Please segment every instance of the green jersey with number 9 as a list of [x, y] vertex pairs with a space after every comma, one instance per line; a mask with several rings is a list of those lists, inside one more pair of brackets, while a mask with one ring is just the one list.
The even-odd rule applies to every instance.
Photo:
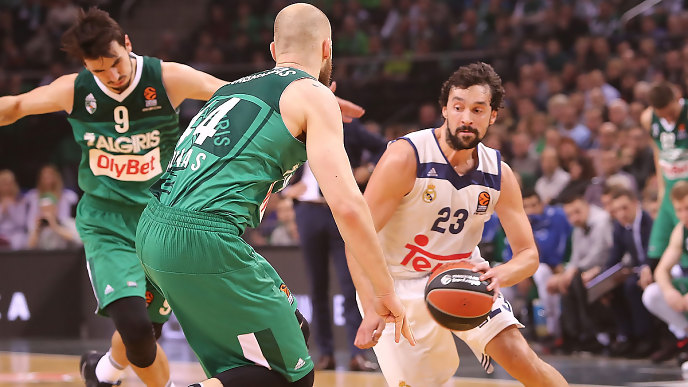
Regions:
[[151, 198], [149, 187], [162, 172], [170, 157], [179, 132], [178, 115], [168, 98], [162, 80], [161, 60], [155, 58], [132, 55], [136, 62], [136, 71], [128, 88], [119, 94], [112, 92], [91, 73], [84, 68], [75, 79], [73, 108], [68, 117], [75, 139], [82, 149], [78, 179], [80, 188], [88, 195], [118, 203], [141, 206], [145, 205]]
[[288, 85], [297, 80], [312, 77], [299, 69], [275, 67], [276, 68], [244, 77], [220, 88], [193, 119], [180, 138], [166, 171], [152, 189], [161, 204], [180, 209], [212, 213], [225, 217], [243, 232], [246, 226], [255, 227], [260, 221], [270, 194], [283, 188], [293, 173], [306, 159], [305, 144], [292, 136], [282, 120], [279, 105], [280, 97]]

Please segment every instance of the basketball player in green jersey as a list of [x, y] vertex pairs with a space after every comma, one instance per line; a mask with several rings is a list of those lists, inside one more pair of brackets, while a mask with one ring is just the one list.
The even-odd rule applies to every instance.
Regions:
[[[654, 222], [649, 243], [648, 257], [657, 260], [661, 257], [669, 242], [670, 236], [678, 221], [669, 195], [674, 184], [679, 181], [688, 179], [688, 105], [685, 99], [679, 97], [674, 87], [668, 83], [662, 82], [653, 85], [648, 94], [650, 107], [644, 111], [641, 117], [641, 124], [650, 134], [653, 140], [653, 144], [659, 192], [658, 198], [661, 202], [657, 217]], [[641, 278], [651, 276], [650, 268], [645, 267], [641, 273]], [[682, 267], [688, 267], [688, 256], [683, 255], [680, 262]]]
[[282, 189], [293, 173], [307, 158], [347, 245], [355, 254], [373, 285], [375, 311], [396, 325], [396, 340], [402, 335], [414, 342], [385, 264], [369, 212], [355, 181], [343, 145], [343, 131], [335, 97], [324, 84], [329, 84], [332, 49], [330, 24], [325, 15], [313, 6], [301, 3], [285, 7], [276, 17], [271, 51], [276, 63], [276, 68], [241, 78], [219, 89], [200, 111], [181, 136], [165, 173], [152, 189], [154, 196], [142, 214], [136, 237], [137, 252], [148, 276], [162, 291], [169, 301], [189, 342], [209, 378], [198, 386], [311, 386], [313, 382], [313, 364], [295, 314], [293, 300], [287, 289], [273, 283], [274, 269], [239, 237], [246, 228], [258, 226], [270, 194]]
[[679, 221], [671, 232], [668, 245], [664, 251], [655, 270], [655, 282], [647, 286], [643, 294], [643, 303], [649, 311], [672, 327], [672, 332], [678, 337], [685, 337], [688, 332], [688, 277], [685, 276], [674, 278], [671, 273], [673, 267], [680, 262], [681, 258], [688, 253], [688, 206], [688, 181], [675, 181], [669, 195]]
[[[163, 63], [158, 59], [133, 55], [130, 39], [106, 12], [93, 9], [81, 14], [77, 22], [63, 37], [64, 49], [84, 62], [85, 68], [80, 73], [63, 76], [51, 84], [21, 95], [0, 98], [0, 125], [7, 125], [27, 115], [66, 111], [77, 142], [82, 147], [82, 159], [79, 170], [79, 183], [85, 194], [78, 206], [77, 223], [86, 251], [89, 272], [98, 303], [98, 312], [113, 319], [117, 332], [113, 335], [111, 351], [106, 355], [91, 353], [84, 356], [81, 367], [88, 386], [116, 384], [124, 368], [130, 364], [139, 377], [149, 386], [163, 386], [169, 381], [169, 370], [164, 352], [155, 344], [162, 325], [169, 317], [170, 309], [161, 294], [148, 285], [134, 248], [134, 235], [140, 213], [150, 197], [149, 187], [160, 174], [170, 158], [179, 133], [176, 109], [185, 98], [208, 100], [216, 90], [226, 82], [178, 63]], [[361, 116], [363, 109], [346, 101], [338, 100], [345, 116]]]

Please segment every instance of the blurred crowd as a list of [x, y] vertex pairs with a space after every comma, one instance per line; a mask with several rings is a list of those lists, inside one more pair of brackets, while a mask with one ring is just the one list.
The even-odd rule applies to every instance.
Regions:
[[[607, 321], [594, 321], [579, 313], [584, 306], [574, 286], [584, 287], [600, 273], [620, 262], [640, 268], [647, 243], [637, 243], [658, 211], [658, 187], [650, 136], [640, 125], [640, 115], [648, 106], [648, 91], [655, 81], [669, 81], [686, 97], [688, 93], [688, 10], [682, 1], [665, 0], [630, 18], [623, 16], [638, 1], [606, 0], [557, 1], [553, 0], [320, 0], [314, 1], [332, 21], [338, 94], [364, 106], [368, 112], [356, 125], [388, 141], [417, 129], [440, 126], [443, 118], [435, 100], [443, 80], [460, 64], [481, 60], [491, 63], [502, 77], [506, 91], [504, 106], [482, 142], [500, 151], [520, 179], [524, 193], [524, 203], [541, 250], [542, 266], [533, 280], [511, 291], [523, 318], [542, 321], [539, 336], [548, 341], [549, 349], [608, 351], [612, 354], [665, 360], [678, 354], [682, 337], [647, 332], [667, 332], [665, 325], [648, 315], [637, 295], [613, 294], [635, 300], [622, 310], [609, 294], [596, 301], [601, 310], [616, 309]], [[34, 189], [18, 183], [10, 169], [0, 170], [0, 248], [61, 248], [78, 244], [72, 220], [77, 199], [74, 160], [64, 156], [56, 166], [37, 166], [30, 171], [16, 164], [17, 153], [8, 144], [23, 137], [15, 131], [3, 127], [0, 131], [0, 168], [21, 169], [21, 183], [38, 176]], [[272, 19], [288, 0], [210, 1], [204, 21], [186, 41], [170, 33], [161, 36], [157, 51], [143, 54], [186, 63], [228, 79], [234, 74], [222, 67], [243, 64], [259, 70], [273, 65], [267, 47], [272, 38]], [[79, 67], [59, 52], [59, 36], [74, 19], [78, 8], [95, 2], [25, 0], [0, 2], [0, 95], [16, 94]], [[260, 228], [247, 231], [246, 238], [254, 245], [299, 245], [292, 195], [276, 195], [270, 201]], [[485, 229], [483, 253], [496, 262], [508, 260], [511, 253], [495, 218]], [[363, 188], [379, 154], [360, 153], [354, 172]], [[46, 121], [24, 121], [14, 125], [24, 132], [44, 128]], [[27, 70], [41, 71], [42, 79], [26, 77]], [[600, 246], [593, 258], [588, 251], [591, 245]], [[570, 267], [577, 267], [579, 277], [571, 275]], [[637, 228], [639, 237], [625, 232]], [[51, 152], [35, 152], [38, 159]], [[62, 137], [71, 142], [68, 131]]]

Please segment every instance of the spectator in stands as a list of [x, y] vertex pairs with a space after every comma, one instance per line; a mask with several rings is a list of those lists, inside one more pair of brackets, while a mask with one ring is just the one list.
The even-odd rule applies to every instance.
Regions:
[[[555, 206], [547, 206], [533, 189], [523, 189], [523, 203], [525, 212], [528, 216], [539, 253], [540, 263], [537, 271], [533, 276], [533, 280], [537, 289], [538, 297], [545, 313], [548, 336], [555, 337], [561, 334], [559, 325], [560, 311], [560, 297], [558, 293], [550, 293], [547, 289], [548, 282], [554, 274], [563, 272], [563, 264], [567, 245], [572, 229], [561, 207]], [[511, 260], [512, 252], [508, 243], [503, 257], [505, 261]]]
[[566, 186], [562, 190], [560, 194], [551, 202], [556, 203], [561, 203], [564, 198], [573, 195], [578, 195], [583, 196], [587, 188], [590, 184], [595, 175], [593, 166], [591, 160], [585, 155], [579, 155], [567, 164], [570, 179]]
[[634, 177], [638, 187], [641, 191], [645, 188], [646, 182], [650, 176], [655, 174], [655, 166], [653, 152], [651, 147], [648, 142], [648, 137], [646, 132], [639, 126], [635, 126], [628, 130], [626, 138], [626, 144], [623, 150], [629, 153], [627, 157], [631, 161], [623, 166], [622, 170], [630, 174]]
[[599, 145], [597, 138], [600, 128], [604, 122], [604, 118], [603, 109], [598, 107], [590, 107], [584, 112], [584, 116], [583, 123], [590, 132], [593, 139], [590, 148], [594, 149], [600, 146]]
[[585, 195], [585, 199], [590, 203], [598, 206], [602, 204], [601, 197], [604, 190], [605, 186], [619, 185], [629, 189], [634, 192], [638, 192], [636, 182], [633, 176], [621, 170], [620, 167], [619, 152], [616, 150], [605, 150], [600, 152], [600, 163], [601, 173], [596, 176], [586, 190]]
[[55, 166], [50, 164], [42, 167], [39, 172], [37, 180], [36, 188], [29, 190], [24, 197], [28, 207], [27, 219], [29, 219], [28, 226], [30, 231], [33, 231], [36, 223], [32, 221], [39, 217], [40, 209], [40, 199], [46, 194], [50, 194], [56, 198], [57, 218], [61, 220], [71, 218], [73, 213], [73, 208], [76, 204], [78, 200], [78, 196], [74, 191], [64, 188], [61, 174]]
[[560, 120], [557, 122], [557, 126], [562, 135], [573, 139], [580, 148], [587, 149], [590, 145], [590, 141], [591, 134], [587, 127], [586, 127], [578, 121], [578, 116], [575, 107], [571, 104], [567, 104], [562, 108]]
[[25, 203], [22, 199], [19, 188], [13, 173], [9, 170], [0, 170], [0, 249], [9, 249], [16, 250], [25, 248], [27, 233], [27, 227], [26, 208]]
[[619, 131], [617, 126], [610, 122], [604, 122], [599, 128], [596, 138], [594, 142], [593, 148], [588, 150], [587, 155], [592, 159], [596, 174], [598, 176], [603, 174], [602, 165], [602, 153], [609, 150], [619, 150]]
[[595, 318], [598, 313], [599, 304], [588, 305], [586, 284], [600, 273], [608, 257], [612, 242], [612, 224], [609, 215], [599, 207], [590, 204], [580, 196], [571, 195], [563, 200], [563, 208], [570, 224], [574, 227], [571, 242], [571, 258], [564, 271], [551, 276], [547, 284], [547, 290], [552, 294], [561, 294], [561, 319], [562, 335], [565, 351], [574, 349], [597, 352], [603, 347], [596, 337], [601, 330]]
[[297, 227], [295, 222], [295, 218], [292, 199], [287, 198], [275, 198], [275, 200], [279, 200], [276, 211], [278, 223], [270, 235], [270, 245], [285, 246], [293, 246], [299, 244], [299, 237]]
[[623, 99], [617, 98], [608, 103], [607, 107], [608, 109], [608, 115], [609, 121], [617, 126], [620, 131], [624, 132], [632, 127], [637, 124], [633, 120], [630, 115], [630, 111], [629, 104], [625, 101]]
[[539, 162], [537, 156], [532, 148], [532, 140], [530, 136], [527, 132], [516, 132], [511, 137], [511, 146], [512, 156], [509, 161], [511, 168], [520, 175], [525, 186], [530, 187], [534, 185], [538, 175], [539, 169]]
[[647, 256], [647, 251], [653, 220], [647, 212], [643, 211], [635, 193], [627, 188], [615, 187], [611, 192], [611, 213], [614, 219], [613, 239], [611, 252], [604, 268], [608, 269], [619, 263], [630, 269], [625, 281], [612, 291], [610, 307], [614, 315], [617, 329], [616, 343], [612, 346], [611, 351], [613, 355], [640, 358], [647, 357], [655, 347], [656, 339], [652, 334], [652, 320], [650, 314], [642, 303], [642, 292], [652, 281], [652, 273]]
[[36, 217], [32, 220], [33, 226], [28, 238], [27, 247], [31, 249], [53, 250], [62, 249], [79, 246], [82, 244], [77, 231], [75, 221], [73, 217], [58, 217], [58, 200], [52, 193], [46, 193], [41, 195], [39, 202], [39, 212]]
[[559, 159], [555, 149], [551, 148], [545, 148], [542, 152], [540, 158], [540, 166], [542, 173], [542, 177], [538, 178], [535, 184], [535, 191], [544, 205], [548, 205], [552, 200], [558, 196], [570, 181], [570, 175], [559, 166]]

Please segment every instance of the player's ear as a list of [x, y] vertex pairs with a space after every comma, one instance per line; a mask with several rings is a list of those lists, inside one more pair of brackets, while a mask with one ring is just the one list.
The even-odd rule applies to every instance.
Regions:
[[127, 51], [127, 53], [131, 53], [132, 51], [132, 45], [129, 37], [126, 33], [124, 37], [125, 48]]
[[324, 40], [322, 44], [322, 59], [325, 60], [332, 56], [332, 43], [331, 39], [327, 38], [329, 39]]
[[445, 120], [447, 119], [447, 107], [445, 106], [443, 106], [441, 111], [442, 115]]
[[271, 55], [274, 61], [276, 61], [275, 47], [275, 43], [274, 41], [270, 43], [270, 47], [269, 47]]
[[497, 110], [492, 110], [490, 120], [490, 125], [494, 124], [496, 120], [497, 116]]

